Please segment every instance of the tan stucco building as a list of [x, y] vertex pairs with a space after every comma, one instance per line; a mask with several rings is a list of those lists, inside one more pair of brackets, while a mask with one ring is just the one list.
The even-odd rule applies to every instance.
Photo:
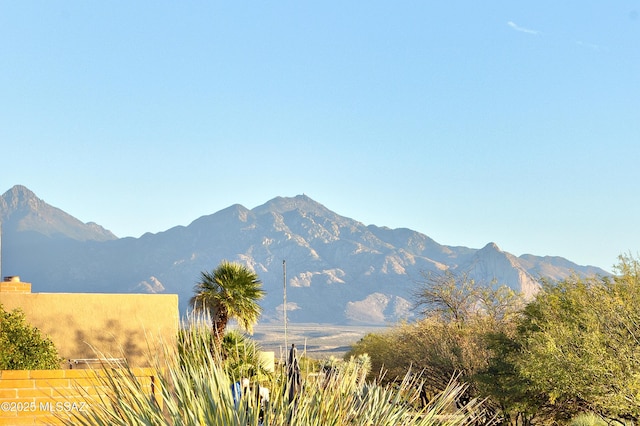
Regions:
[[[160, 340], [166, 345], [174, 345], [180, 324], [178, 305], [178, 296], [174, 294], [117, 294], [85, 293], [31, 293], [31, 283], [21, 282], [19, 277], [6, 277], [0, 284], [0, 301], [5, 310], [22, 309], [29, 323], [40, 330], [43, 335], [50, 337], [56, 346], [60, 356], [67, 360], [83, 360], [103, 357], [116, 358], [125, 358], [134, 367], [149, 366], [149, 348], [155, 348]], [[76, 364], [72, 362], [71, 367], [76, 368], [83, 362]]]

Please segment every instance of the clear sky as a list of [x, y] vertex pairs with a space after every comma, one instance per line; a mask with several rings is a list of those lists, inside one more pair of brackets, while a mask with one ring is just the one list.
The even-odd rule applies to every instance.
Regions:
[[0, 133], [2, 166], [0, 194], [17, 184], [25, 185], [41, 198], [85, 222], [94, 221], [122, 237], [164, 231], [237, 203], [251, 209], [277, 196], [305, 194], [339, 214], [370, 224], [420, 231], [442, 244], [480, 248], [490, 242], [513, 254], [555, 255], [610, 270], [619, 254], [640, 251], [640, 0], [602, 1], [298, 1], [0, 1]]

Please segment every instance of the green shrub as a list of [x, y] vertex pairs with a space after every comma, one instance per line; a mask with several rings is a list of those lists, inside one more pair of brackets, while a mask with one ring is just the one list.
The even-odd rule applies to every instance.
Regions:
[[24, 313], [21, 309], [16, 309], [10, 312], [6, 311], [0, 303], [0, 370], [22, 370], [55, 369], [60, 368], [61, 359], [58, 355], [57, 349], [51, 340], [43, 337], [38, 329], [31, 326], [27, 323]]
[[[177, 346], [177, 357], [181, 365], [188, 364], [200, 365], [204, 368], [209, 368], [210, 364], [214, 362], [222, 365], [230, 378], [241, 377], [257, 377], [261, 378], [269, 375], [259, 355], [261, 348], [257, 343], [237, 330], [228, 330], [221, 343], [221, 354], [217, 353], [210, 327], [206, 325], [209, 318], [205, 315], [199, 318], [194, 318], [190, 321], [190, 325], [184, 325], [178, 333]], [[203, 355], [208, 351], [213, 351], [214, 356], [208, 357]]]
[[244, 334], [236, 330], [230, 330], [225, 334], [222, 344], [222, 350], [224, 353], [224, 366], [227, 373], [230, 378], [244, 377], [260, 379], [268, 377], [270, 373], [265, 367], [260, 357], [260, 346], [254, 341]]

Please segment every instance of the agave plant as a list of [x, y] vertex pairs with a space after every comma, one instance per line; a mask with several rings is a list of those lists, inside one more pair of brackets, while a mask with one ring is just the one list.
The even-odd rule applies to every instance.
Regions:
[[162, 356], [153, 358], [162, 395], [161, 404], [154, 400], [126, 364], [117, 368], [106, 368], [102, 385], [108, 389], [102, 393], [100, 403], [92, 403], [88, 411], [73, 412], [73, 417], [65, 422], [70, 425], [182, 425], [186, 426], [217, 425], [257, 426], [262, 425], [282, 426], [407, 425], [467, 425], [475, 421], [482, 412], [482, 402], [473, 400], [462, 408], [456, 408], [454, 401], [464, 390], [464, 386], [451, 382], [446, 389], [425, 406], [419, 404], [420, 375], [408, 374], [403, 381], [395, 386], [363, 381], [363, 369], [368, 369], [366, 359], [352, 359], [335, 369], [330, 378], [322, 375], [305, 378], [303, 387], [293, 400], [289, 400], [284, 369], [279, 370], [272, 376], [261, 376], [261, 385], [270, 388], [270, 401], [263, 401], [247, 392], [237, 399], [231, 385], [242, 377], [231, 374], [221, 359], [207, 351], [210, 334], [199, 332], [196, 325], [184, 330], [181, 337], [183, 345], [164, 345]]

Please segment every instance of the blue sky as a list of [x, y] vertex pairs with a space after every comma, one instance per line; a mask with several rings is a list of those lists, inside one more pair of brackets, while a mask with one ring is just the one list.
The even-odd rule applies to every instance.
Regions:
[[15, 184], [25, 185], [40, 197], [85, 222], [94, 221], [122, 237], [162, 231], [238, 203], [251, 209], [277, 196], [293, 196], [304, 193], [334, 211], [367, 224], [420, 231], [442, 244], [480, 248], [491, 241], [512, 254], [560, 255], [578, 263], [610, 268], [620, 253], [640, 253], [640, 167], [640, 0], [601, 1], [472, 2], [376, 1], [174, 2], [0, 1], [0, 136], [4, 169], [0, 179], [2, 193]]

